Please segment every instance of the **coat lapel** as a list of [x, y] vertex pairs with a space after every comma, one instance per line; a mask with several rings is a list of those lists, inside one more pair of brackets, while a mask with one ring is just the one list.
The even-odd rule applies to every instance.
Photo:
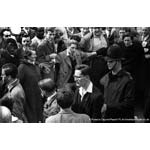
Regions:
[[64, 56], [64, 60], [66, 63], [66, 65], [67, 63], [69, 67], [72, 68], [71, 60], [70, 59], [67, 55], [67, 51], [65, 51]]
[[70, 58], [67, 56], [65, 60], [69, 67], [70, 66], [72, 69], [72, 66]]

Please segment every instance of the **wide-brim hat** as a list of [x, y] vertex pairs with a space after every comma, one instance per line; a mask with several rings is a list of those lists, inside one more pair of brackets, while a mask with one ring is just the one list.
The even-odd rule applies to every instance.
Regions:
[[106, 61], [120, 60], [124, 60], [125, 58], [123, 56], [123, 52], [120, 46], [116, 44], [114, 44], [110, 46], [107, 51], [107, 56], [105, 58]]

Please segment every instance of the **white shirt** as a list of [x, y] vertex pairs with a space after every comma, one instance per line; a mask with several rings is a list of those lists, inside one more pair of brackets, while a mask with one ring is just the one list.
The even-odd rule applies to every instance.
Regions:
[[90, 80], [90, 82], [87, 88], [88, 89], [85, 89], [82, 87], [79, 88], [79, 93], [81, 96], [81, 102], [83, 98], [86, 93], [92, 93], [93, 89], [93, 84]]

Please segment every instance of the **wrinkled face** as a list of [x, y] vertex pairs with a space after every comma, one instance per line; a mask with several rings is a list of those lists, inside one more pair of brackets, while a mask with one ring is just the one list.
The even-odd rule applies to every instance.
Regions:
[[31, 41], [30, 38], [31, 37], [23, 37], [22, 40], [22, 44], [25, 48], [26, 47], [30, 46]]
[[96, 36], [100, 36], [101, 34], [101, 29], [98, 27], [94, 27], [96, 28], [93, 28], [94, 35]]
[[6, 75], [5, 73], [5, 69], [2, 69], [1, 74], [1, 76], [3, 83], [7, 83], [5, 84], [9, 83], [9, 79]]
[[76, 84], [76, 86], [83, 87], [85, 85], [86, 81], [86, 77], [82, 75], [80, 70], [75, 70], [74, 76], [74, 80]]
[[10, 38], [11, 36], [11, 35], [10, 31], [4, 31], [3, 34], [3, 39], [6, 40]]
[[125, 37], [124, 39], [124, 43], [126, 47], [128, 47], [133, 44], [132, 43], [131, 37]]
[[114, 69], [116, 65], [116, 61], [114, 60], [109, 60], [108, 59], [107, 64], [109, 70], [113, 70]]

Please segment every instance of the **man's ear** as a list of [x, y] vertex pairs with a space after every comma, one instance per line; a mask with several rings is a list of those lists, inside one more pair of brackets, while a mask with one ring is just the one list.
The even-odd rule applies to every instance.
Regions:
[[7, 77], [9, 80], [12, 79], [12, 78], [9, 74]]

